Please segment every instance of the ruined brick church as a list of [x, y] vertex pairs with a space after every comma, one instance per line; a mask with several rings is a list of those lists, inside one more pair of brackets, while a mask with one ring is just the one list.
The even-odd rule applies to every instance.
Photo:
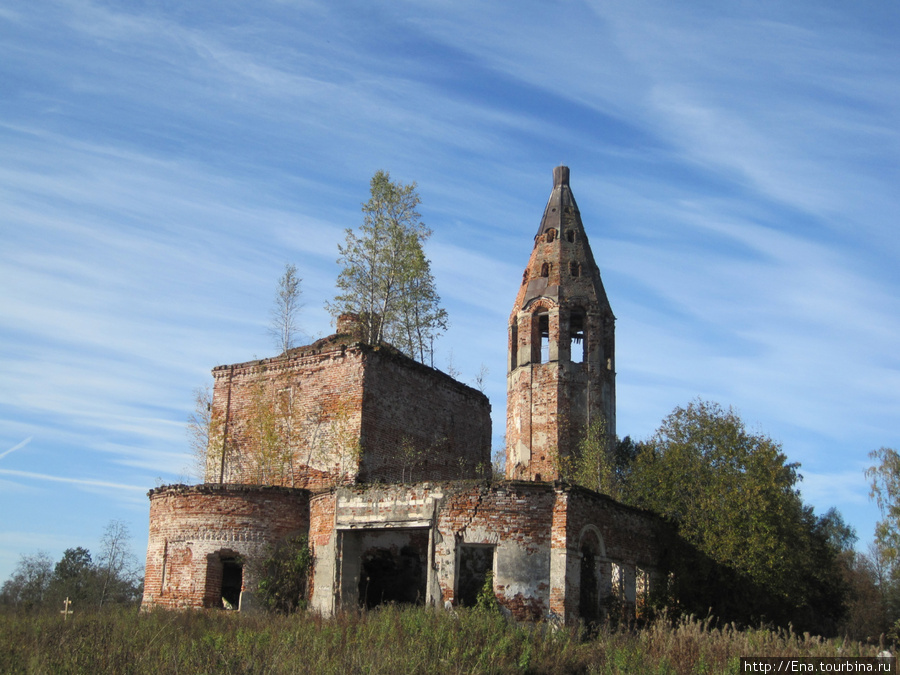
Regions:
[[352, 317], [341, 317], [335, 335], [271, 358], [215, 368], [210, 447], [205, 484], [163, 486], [150, 491], [150, 527], [143, 606], [252, 608], [257, 581], [252, 563], [288, 536], [307, 535], [313, 559], [308, 592], [309, 607], [325, 614], [393, 601], [445, 606], [471, 606], [490, 577], [497, 601], [517, 618], [533, 620], [555, 616], [567, 621], [599, 619], [609, 606], [639, 606], [658, 577], [663, 524], [651, 514], [622, 505], [607, 496], [559, 481], [559, 458], [571, 453], [591, 421], [603, 417], [611, 434], [616, 430], [614, 319], [569, 182], [569, 168], [561, 166], [553, 170], [553, 186], [509, 320], [505, 479], [490, 478], [491, 405], [484, 394], [387, 346], [374, 347], [356, 340]]

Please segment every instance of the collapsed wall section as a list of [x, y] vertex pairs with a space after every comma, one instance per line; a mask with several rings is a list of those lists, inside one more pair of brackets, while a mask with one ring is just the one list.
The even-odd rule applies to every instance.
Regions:
[[240, 608], [252, 605], [252, 595], [257, 583], [253, 562], [264, 559], [266, 548], [296, 534], [306, 534], [309, 530], [309, 494], [306, 490], [275, 487], [206, 484], [194, 486], [164, 486], [150, 491], [150, 526], [142, 607]]

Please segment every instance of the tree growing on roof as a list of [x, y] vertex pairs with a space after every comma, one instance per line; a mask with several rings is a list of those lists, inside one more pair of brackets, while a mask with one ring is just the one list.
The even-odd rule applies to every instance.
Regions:
[[294, 347], [296, 336], [299, 330], [298, 317], [301, 307], [301, 284], [302, 280], [297, 274], [297, 267], [292, 264], [285, 264], [284, 273], [279, 279], [275, 301], [271, 310], [271, 321], [268, 332], [275, 342], [277, 348], [283, 353]]
[[338, 246], [340, 256], [338, 262], [342, 268], [337, 279], [338, 295], [326, 307], [336, 317], [346, 313], [356, 315], [359, 321], [360, 339], [374, 346], [388, 342], [419, 362], [433, 361], [433, 342], [448, 326], [447, 313], [440, 305], [428, 259], [424, 254], [423, 245], [431, 233], [416, 209], [421, 201], [414, 183], [407, 185], [391, 181], [389, 173], [378, 170], [370, 181], [370, 198], [363, 206], [364, 220], [358, 231], [347, 229], [345, 243]]

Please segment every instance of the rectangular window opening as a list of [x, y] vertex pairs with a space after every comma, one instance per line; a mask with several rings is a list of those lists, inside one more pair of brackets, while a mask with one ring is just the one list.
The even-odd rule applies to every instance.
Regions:
[[493, 594], [493, 581], [489, 590], [487, 586], [488, 579], [492, 577], [494, 557], [494, 545], [462, 545], [460, 549], [457, 577], [457, 592], [456, 596], [457, 604], [464, 607], [473, 607], [477, 605], [479, 595], [489, 592]]

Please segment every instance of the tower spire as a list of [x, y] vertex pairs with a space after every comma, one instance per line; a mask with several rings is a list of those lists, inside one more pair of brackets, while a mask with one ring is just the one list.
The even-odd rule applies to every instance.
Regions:
[[507, 477], [532, 480], [552, 480], [558, 478], [559, 458], [573, 452], [589, 425], [601, 415], [605, 421], [608, 433], [615, 434], [614, 319], [569, 181], [569, 167], [559, 166], [553, 169], [553, 187], [547, 203], [509, 320], [507, 428]]

